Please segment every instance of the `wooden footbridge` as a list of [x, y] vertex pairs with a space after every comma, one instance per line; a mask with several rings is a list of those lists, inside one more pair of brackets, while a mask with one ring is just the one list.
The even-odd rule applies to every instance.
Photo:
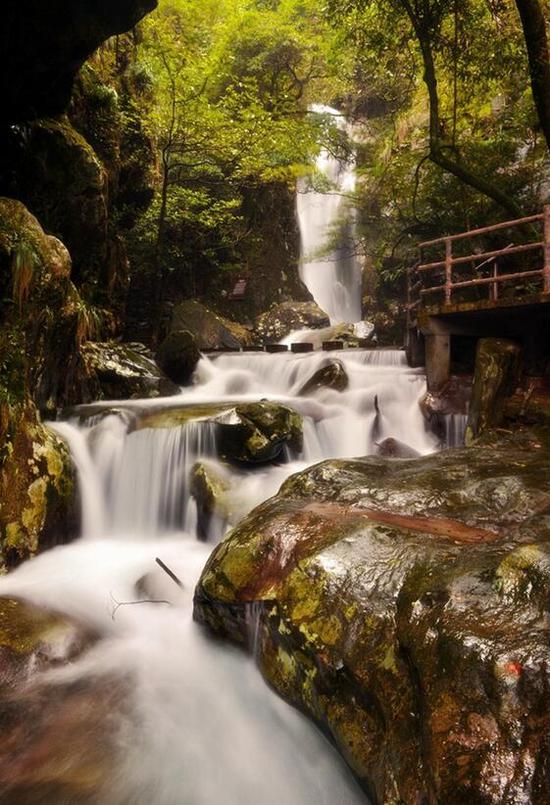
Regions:
[[417, 262], [408, 269], [408, 330], [407, 349], [411, 365], [421, 365], [425, 360], [430, 390], [440, 388], [450, 377], [454, 336], [475, 338], [492, 336], [516, 338], [534, 357], [549, 355], [550, 342], [550, 205], [538, 214], [420, 243]]

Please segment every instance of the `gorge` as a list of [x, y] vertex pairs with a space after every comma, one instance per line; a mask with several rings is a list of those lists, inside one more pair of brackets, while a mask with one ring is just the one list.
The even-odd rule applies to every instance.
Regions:
[[[533, 53], [527, 4], [368, 3], [309, 0], [148, 0], [39, 4], [8, 1], [0, 34], [0, 692], [0, 803], [4, 805], [439, 805], [547, 805], [550, 782], [550, 379], [550, 206], [550, 161], [544, 139], [543, 75], [530, 76]], [[549, 47], [541, 36], [536, 44], [543, 63]]]

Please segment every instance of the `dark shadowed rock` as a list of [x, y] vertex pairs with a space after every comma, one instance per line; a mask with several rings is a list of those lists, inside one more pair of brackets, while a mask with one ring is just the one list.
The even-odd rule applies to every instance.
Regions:
[[346, 390], [349, 384], [349, 380], [343, 365], [340, 360], [329, 360], [310, 377], [297, 394], [304, 396], [311, 394], [322, 388], [329, 388], [340, 392]]
[[488, 338], [479, 340], [477, 347], [474, 383], [466, 433], [467, 444], [488, 429], [501, 423], [505, 415], [504, 400], [515, 390], [519, 377], [521, 348], [516, 342], [505, 339]]
[[2, 7], [2, 25], [0, 29], [0, 51], [1, 55], [0, 92], [2, 99], [2, 119], [10, 124], [63, 112], [69, 101], [75, 75], [87, 57], [105, 40], [130, 29], [147, 13], [155, 8], [157, 0], [84, 0], [78, 3], [67, 0], [55, 0], [49, 3], [6, 0]]
[[288, 479], [279, 493], [245, 518], [214, 552], [203, 573], [195, 597], [195, 617], [219, 634], [248, 644], [247, 615], [252, 604], [259, 617], [255, 641], [259, 664], [266, 679], [282, 696], [314, 718], [329, 735], [372, 795], [372, 802], [393, 803], [546, 803], [550, 780], [550, 705], [546, 691], [550, 684], [549, 620], [550, 616], [550, 458], [548, 437], [528, 436], [505, 445], [496, 442], [396, 464], [381, 458], [325, 462]]
[[184, 385], [189, 382], [200, 358], [200, 353], [193, 336], [189, 331], [182, 330], [170, 332], [160, 346], [156, 356], [158, 365], [171, 380], [180, 385]]
[[258, 317], [255, 322], [255, 333], [258, 341], [266, 343], [276, 343], [293, 332], [304, 329], [316, 329], [328, 327], [330, 323], [327, 314], [319, 308], [315, 302], [302, 302], [289, 301], [272, 306], [269, 310]]
[[377, 445], [377, 454], [382, 457], [391, 458], [415, 458], [420, 456], [419, 452], [399, 440], [392, 438], [388, 438]]

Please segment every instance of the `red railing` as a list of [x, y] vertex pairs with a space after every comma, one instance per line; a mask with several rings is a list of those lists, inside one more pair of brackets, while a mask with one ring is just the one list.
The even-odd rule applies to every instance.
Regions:
[[[499, 285], [512, 281], [541, 279], [543, 293], [550, 294], [550, 204], [542, 213], [421, 243], [419, 247], [419, 261], [408, 270], [408, 307], [411, 314], [419, 307], [426, 304], [426, 298], [438, 294], [443, 298], [434, 304], [449, 306], [457, 301], [455, 292], [463, 289], [488, 286], [489, 300], [496, 302], [499, 298]], [[541, 222], [543, 226], [542, 239], [519, 244], [511, 243], [505, 247], [481, 252], [476, 251], [462, 255], [453, 255], [453, 244], [480, 236], [486, 236], [499, 231], [531, 225], [532, 232], [528, 232], [527, 236], [538, 237], [535, 228]], [[536, 268], [525, 267], [521, 270], [500, 272], [502, 258], [538, 251], [542, 251], [542, 259]], [[456, 267], [469, 266], [474, 275], [491, 267], [491, 276], [478, 276], [466, 279], [457, 274]], [[444, 258], [424, 263], [424, 256], [428, 250], [438, 250], [444, 247]]]

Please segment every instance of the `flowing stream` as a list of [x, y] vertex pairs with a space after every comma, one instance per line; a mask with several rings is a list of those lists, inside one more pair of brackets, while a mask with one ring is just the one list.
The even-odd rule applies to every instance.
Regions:
[[[196, 459], [211, 462], [226, 477], [232, 510], [212, 526], [210, 540], [219, 539], [230, 524], [273, 493], [289, 474], [326, 457], [371, 454], [386, 436], [401, 439], [423, 454], [436, 448], [435, 440], [426, 429], [417, 404], [426, 387], [422, 373], [407, 368], [402, 351], [346, 350], [339, 353], [224, 355], [199, 362], [195, 385], [173, 398], [100, 404], [91, 414], [84, 407], [73, 420], [52, 425], [70, 446], [78, 474], [82, 507], [82, 538], [69, 546], [55, 548], [24, 564], [0, 582], [0, 594], [14, 594], [66, 612], [100, 628], [107, 637], [74, 664], [49, 672], [51, 682], [116, 675], [132, 680], [126, 712], [108, 726], [118, 748], [114, 772], [106, 778], [97, 802], [101, 805], [280, 805], [356, 805], [366, 798], [335, 751], [310, 722], [279, 699], [265, 686], [252, 661], [240, 652], [210, 639], [192, 620], [192, 592], [212, 546], [196, 539], [197, 508], [189, 493], [189, 472]], [[304, 451], [283, 456], [277, 465], [242, 471], [219, 464], [214, 430], [199, 406], [225, 405], [262, 398], [290, 404], [304, 417]], [[339, 360], [350, 381], [343, 393], [324, 388], [308, 398], [297, 393], [316, 370], [332, 360]], [[135, 427], [140, 417], [164, 409], [190, 408], [191, 418], [176, 427]], [[174, 606], [146, 604], [115, 609], [116, 603], [138, 599], [135, 584], [146, 573], [158, 598], [167, 594]], [[159, 555], [184, 582], [183, 594], [176, 588], [154, 563]]]
[[[71, 545], [53, 549], [26, 563], [0, 581], [0, 595], [16, 595], [74, 616], [100, 630], [103, 638], [76, 662], [46, 672], [46, 684], [83, 683], [87, 680], [124, 680], [123, 705], [107, 718], [89, 726], [92, 745], [108, 737], [114, 748], [98, 791], [81, 802], [105, 805], [359, 805], [367, 800], [344, 763], [322, 734], [304, 717], [267, 689], [251, 657], [211, 639], [192, 619], [192, 593], [214, 543], [257, 504], [272, 496], [290, 474], [326, 458], [372, 455], [387, 438], [402, 442], [421, 456], [439, 447], [420, 413], [419, 402], [426, 389], [423, 372], [407, 367], [404, 351], [347, 349], [330, 353], [232, 354], [201, 358], [192, 386], [171, 399], [106, 402], [78, 409], [71, 420], [50, 425], [69, 445], [77, 472], [82, 516], [81, 538]], [[355, 186], [354, 161], [342, 164], [323, 151], [317, 164], [334, 188], [332, 193], [301, 192], [297, 203], [303, 242], [302, 277], [332, 322], [359, 322], [361, 271], [348, 250], [354, 224], [345, 197]], [[275, 463], [247, 469], [220, 462], [214, 414], [232, 410], [235, 404], [268, 399], [291, 407], [302, 416], [303, 448], [286, 449]], [[189, 480], [197, 461], [218, 476], [225, 490], [219, 511], [204, 525]], [[320, 387], [304, 395], [303, 388], [318, 370], [336, 367], [346, 378], [344, 391]], [[81, 800], [52, 799], [50, 783], [31, 800], [49, 805], [79, 805]], [[159, 556], [184, 583], [180, 591], [154, 562]], [[118, 605], [142, 599], [145, 578], [147, 595], [171, 604]], [[86, 757], [76, 774], [86, 778]], [[334, 110], [318, 110], [336, 114], [341, 128], [347, 124]], [[63, 768], [64, 756], [53, 760]], [[453, 439], [459, 424], [451, 423]], [[332, 246], [327, 258], [327, 236]]]

